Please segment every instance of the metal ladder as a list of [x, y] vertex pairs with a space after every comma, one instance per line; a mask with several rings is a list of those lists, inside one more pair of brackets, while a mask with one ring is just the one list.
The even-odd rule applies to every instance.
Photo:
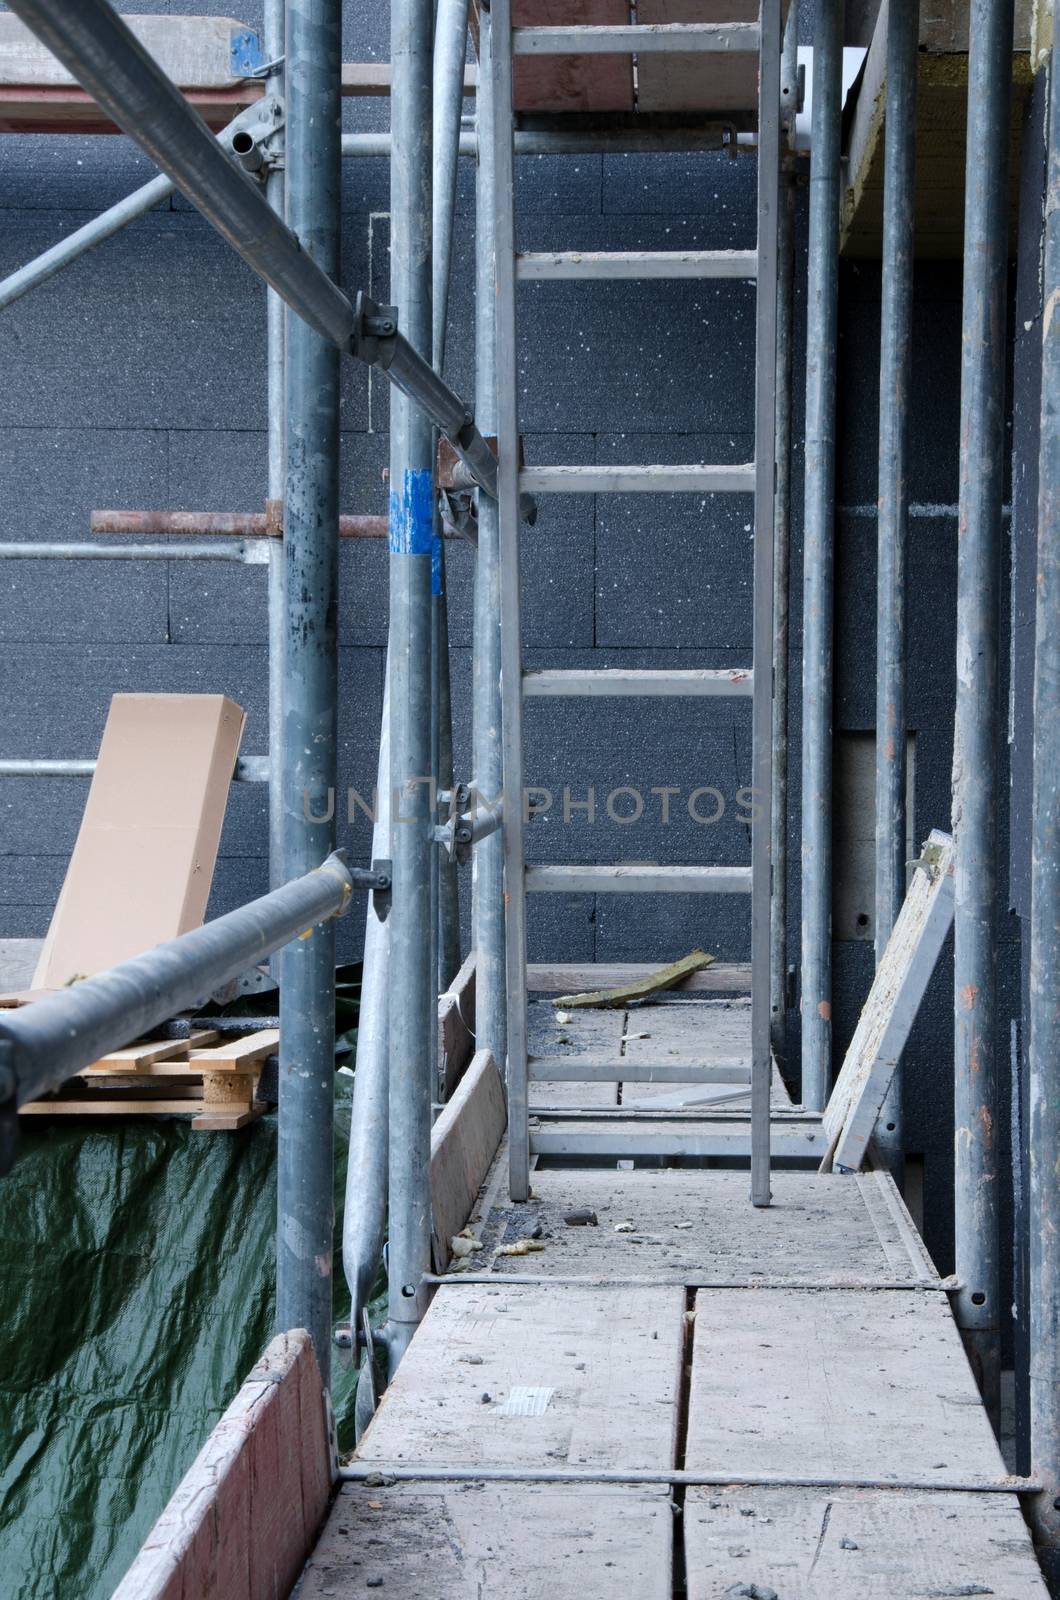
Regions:
[[[507, 977], [507, 1062], [511, 1196], [516, 1201], [528, 1199], [530, 1183], [529, 1081], [550, 1076], [555, 1064], [527, 1057], [526, 893], [530, 892], [713, 893], [750, 895], [752, 992], [751, 1133], [751, 1200], [758, 1207], [770, 1202], [770, 1008], [769, 985], [771, 724], [773, 667], [773, 545], [777, 242], [779, 191], [781, 0], [761, 0], [759, 22], [607, 27], [511, 27], [511, 0], [491, 0], [495, 180], [498, 481], [501, 595], [501, 669]], [[759, 55], [757, 215], [757, 251], [516, 254], [512, 55], [648, 51], [757, 51]], [[518, 376], [516, 356], [516, 284], [529, 279], [662, 279], [689, 277], [757, 279], [754, 461], [738, 465], [521, 467], [519, 457]], [[520, 494], [698, 492], [754, 494], [753, 587], [753, 663], [751, 671], [576, 670], [524, 672], [522, 659], [519, 546]], [[752, 695], [752, 818], [751, 866], [638, 864], [562, 866], [524, 864], [522, 706], [523, 697], [591, 695], [673, 698]], [[659, 1072], [656, 1066], [585, 1059], [586, 1081], [633, 1080]]]

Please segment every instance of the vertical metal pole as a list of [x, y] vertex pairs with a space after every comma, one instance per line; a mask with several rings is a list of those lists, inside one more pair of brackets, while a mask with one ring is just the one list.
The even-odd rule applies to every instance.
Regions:
[[1045, 1487], [1029, 1504], [1042, 1566], [1055, 1589], [1060, 1587], [1060, 317], [1057, 313], [1060, 290], [1060, 77], [1054, 45], [1051, 74], [1045, 237], [1041, 431], [1040, 448], [1034, 698], [1034, 789], [1033, 793], [1030, 979], [1030, 1408], [1032, 1472]]
[[843, 0], [821, 0], [815, 15], [813, 47], [806, 380], [803, 634], [801, 1011], [802, 1101], [808, 1110], [822, 1111], [830, 1089], [831, 1047], [831, 977], [833, 626], [835, 425], [842, 76]]
[[451, 266], [459, 156], [459, 142], [467, 42], [469, 0], [438, 0], [435, 36], [433, 125], [434, 153], [433, 226], [433, 307], [432, 362], [439, 375], [443, 372], [446, 343], [448, 295]]
[[[475, 591], [473, 674], [473, 776], [477, 791], [491, 804], [500, 797], [502, 786], [502, 746], [499, 517], [497, 503], [481, 492], [478, 496], [478, 538]], [[480, 9], [478, 90], [476, 100], [477, 142], [476, 209], [476, 353], [475, 400], [478, 425], [486, 437], [497, 433], [497, 391], [495, 301], [496, 208], [494, 108], [492, 82], [492, 24], [488, 10]], [[499, 830], [474, 845], [472, 861], [472, 903], [476, 975], [476, 1036], [479, 1047], [491, 1050], [501, 1070], [505, 1070], [507, 1021], [504, 893], [504, 839]]]
[[[284, 796], [283, 719], [283, 654], [285, 623], [284, 548], [280, 538], [269, 542], [268, 586], [269, 760], [269, 885], [276, 889], [283, 881]], [[285, 310], [282, 300], [273, 289], [267, 289], [267, 438], [268, 458], [267, 481], [268, 510], [282, 526], [285, 467], [285, 414], [286, 404], [284, 370]], [[285, 45], [284, 0], [266, 0], [263, 19], [263, 42], [267, 60], [274, 61], [283, 57]], [[265, 191], [274, 210], [284, 215], [284, 169], [280, 165], [269, 170]], [[280, 67], [271, 81], [274, 92], [283, 96], [283, 73]], [[283, 958], [278, 955], [273, 964], [278, 972]]]
[[770, 1204], [771, 1001], [770, 986], [772, 869], [771, 854], [774, 629], [773, 624], [776, 448], [775, 434], [778, 289], [778, 212], [780, 197], [781, 35], [780, 0], [761, 0], [757, 162], [757, 257], [755, 433], [754, 592], [753, 656], [755, 680], [752, 714], [753, 780], [751, 946], [752, 984], [751, 1199], [755, 1207]]
[[971, 0], [965, 213], [958, 548], [956, 705], [953, 768], [953, 822], [955, 841], [955, 1266], [960, 1285], [954, 1300], [954, 1313], [988, 1410], [996, 1423], [999, 1410], [999, 1243], [996, 1125], [996, 908], [998, 881], [996, 748], [1003, 737], [998, 694], [998, 635], [1005, 427], [1005, 358], [1008, 233], [1008, 160], [1014, 0]]
[[[390, 922], [390, 1049], [389, 1354], [393, 1371], [427, 1308], [422, 1275], [429, 1269], [431, 1220], [429, 1162], [434, 1050], [434, 974], [431, 961], [431, 779], [431, 606], [434, 535], [433, 430], [424, 413], [392, 389], [390, 458], [391, 762], [394, 893]], [[429, 357], [431, 346], [432, 0], [392, 0], [391, 293], [400, 310], [403, 333], [418, 353]]]
[[[436, 372], [443, 374], [459, 156], [459, 144], [468, 26], [468, 0], [439, 0], [435, 28], [433, 127], [434, 148], [433, 227], [433, 313], [432, 358]], [[452, 725], [445, 548], [437, 528], [434, 613], [432, 640], [434, 724], [436, 731], [435, 771], [440, 788], [451, 789], [453, 781]], [[457, 866], [436, 849], [437, 990], [443, 991], [455, 975], [460, 965], [460, 940]]]
[[770, 936], [770, 1006], [772, 1051], [781, 1060], [786, 1049], [788, 870], [788, 729], [791, 448], [793, 388], [794, 214], [795, 201], [794, 136], [798, 94], [797, 38], [797, 5], [790, 5], [786, 20], [781, 61], [781, 116], [787, 144], [781, 166], [777, 246], [778, 260], [775, 448], [776, 470], [774, 517], [773, 622], [775, 646], [774, 655], [771, 773], [771, 858], [773, 866]]
[[[383, 1251], [388, 1177], [389, 921], [380, 921], [370, 900], [366, 915], [362, 985], [358, 1017], [356, 1062], [344, 1204], [342, 1247], [344, 1271], [351, 1297], [351, 1326], [355, 1340], [361, 1329], [361, 1314], [368, 1303]], [[372, 843], [372, 860], [391, 860], [389, 711], [390, 677], [389, 655], [385, 669]]]
[[510, 1186], [511, 1199], [524, 1202], [530, 1194], [527, 1059], [526, 920], [523, 838], [522, 654], [521, 646], [518, 380], [515, 315], [514, 154], [512, 98], [511, 0], [492, 0], [492, 56], [495, 242], [494, 260], [496, 351], [496, 410], [499, 453], [498, 494], [500, 574], [501, 681], [504, 812], [504, 878]]
[[[879, 965], [904, 898], [906, 879], [905, 553], [907, 530], [907, 450], [909, 403], [912, 369], [912, 336], [916, 104], [919, 32], [919, 0], [889, 0], [887, 40], [879, 430], [876, 757], [875, 796], [875, 961]], [[885, 1162], [899, 1183], [903, 1177], [902, 1078], [899, 1062], [877, 1124], [876, 1142]]]
[[[338, 349], [292, 313], [287, 323], [286, 632], [284, 659], [285, 878], [316, 868], [333, 846], [337, 735], [337, 588], [339, 453]], [[334, 924], [329, 922], [286, 948], [282, 968], [278, 1169], [277, 1320], [279, 1328], [308, 1327], [326, 1383], [330, 1372], [332, 1284], [334, 1032]], [[334, 281], [339, 273], [341, 0], [288, 0], [286, 36], [287, 144], [286, 158], [288, 218], [303, 247]]]

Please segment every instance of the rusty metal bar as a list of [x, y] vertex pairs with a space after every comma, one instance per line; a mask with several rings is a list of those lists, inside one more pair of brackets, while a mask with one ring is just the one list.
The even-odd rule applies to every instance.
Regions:
[[[91, 513], [90, 532], [99, 535], [127, 535], [153, 537], [175, 535], [181, 537], [204, 536], [232, 536], [253, 538], [282, 537], [282, 524], [271, 513], [137, 510], [101, 509]], [[363, 515], [344, 515], [339, 517], [339, 535], [344, 538], [387, 538], [389, 521], [385, 516]]]

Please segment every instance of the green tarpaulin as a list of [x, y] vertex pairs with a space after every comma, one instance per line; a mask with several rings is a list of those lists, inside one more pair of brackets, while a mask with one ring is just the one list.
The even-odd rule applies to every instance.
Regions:
[[[273, 1332], [276, 1118], [274, 1114], [235, 1134], [195, 1134], [186, 1120], [57, 1119], [49, 1124], [22, 1123], [20, 1161], [1, 1183], [0, 1274], [0, 1596], [8, 1600], [104, 1600], [115, 1589], [155, 1519]], [[337, 1075], [336, 1212], [341, 1217], [352, 1078]], [[353, 1374], [333, 1362], [341, 1444], [352, 1443]], [[335, 1259], [336, 1317], [349, 1313], [337, 1238]]]

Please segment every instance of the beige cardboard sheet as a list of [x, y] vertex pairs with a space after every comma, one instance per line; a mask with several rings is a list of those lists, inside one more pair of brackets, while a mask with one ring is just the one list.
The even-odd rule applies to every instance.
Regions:
[[242, 708], [222, 695], [169, 695], [125, 694], [113, 696], [82, 823], [34, 978], [34, 988], [60, 988], [75, 979], [93, 974], [202, 924], [210, 891], [229, 789], [246, 719]]

